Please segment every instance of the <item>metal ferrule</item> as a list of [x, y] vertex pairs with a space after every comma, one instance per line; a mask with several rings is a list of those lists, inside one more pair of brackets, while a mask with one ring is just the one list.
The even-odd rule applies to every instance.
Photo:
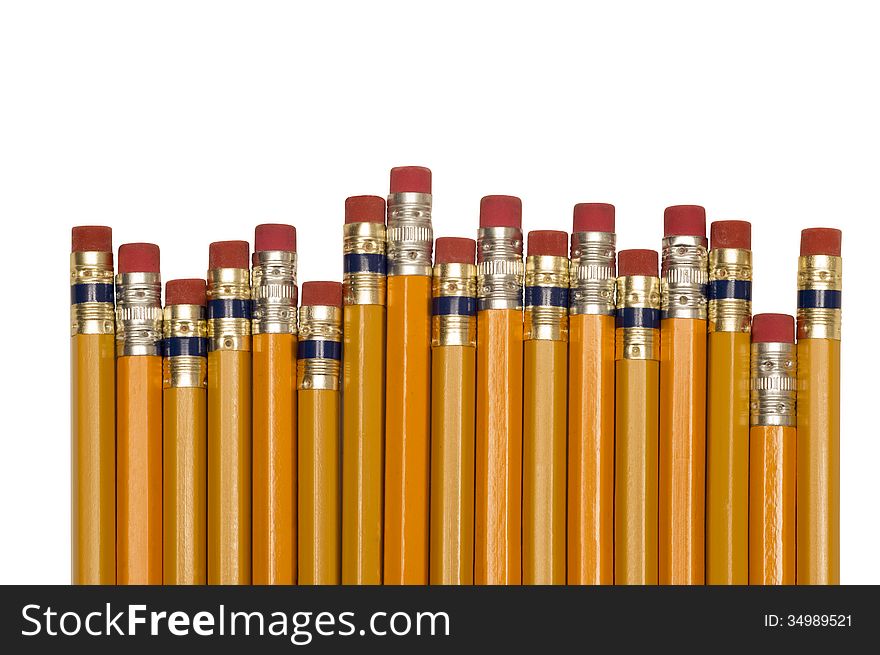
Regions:
[[386, 246], [386, 228], [384, 224], [371, 222], [358, 222], [343, 225], [343, 252], [344, 262], [343, 285], [343, 297], [345, 305], [386, 305], [386, 279], [387, 269]]
[[161, 282], [159, 273], [134, 272], [116, 274], [116, 356], [161, 356], [162, 322], [161, 291]]
[[255, 254], [257, 263], [252, 267], [252, 283], [253, 307], [252, 330], [253, 334], [297, 334], [297, 288], [296, 284], [297, 264], [297, 253], [290, 251], [262, 251]]
[[523, 339], [531, 340], [568, 341], [569, 265], [568, 258], [553, 256], [527, 256], [525, 266], [525, 302]]
[[662, 244], [661, 267], [661, 319], [672, 318], [707, 319], [708, 293], [708, 242], [705, 237], [680, 235], [663, 238]]
[[523, 259], [523, 236], [521, 228], [492, 227], [478, 229], [477, 252], [477, 303], [478, 311], [493, 309], [523, 309], [523, 293], [525, 269]]
[[432, 296], [432, 346], [476, 346], [476, 268], [475, 264], [445, 263], [435, 265], [433, 269]]
[[730, 332], [749, 333], [751, 324], [752, 270], [752, 254], [750, 250], [731, 248], [712, 249], [709, 254], [708, 323], [709, 332]]
[[406, 192], [389, 195], [387, 199], [387, 272], [388, 276], [403, 275], [415, 275], [432, 276], [433, 233], [431, 220], [432, 194]]
[[574, 314], [615, 315], [616, 237], [614, 233], [600, 232], [579, 232], [572, 235], [571, 258], [569, 267], [570, 289], [570, 299], [569, 314]]
[[163, 353], [163, 388], [206, 388], [207, 358], [207, 332], [206, 309], [203, 305], [178, 304], [165, 307], [164, 312], [162, 349]]
[[649, 360], [659, 360], [660, 296], [660, 279], [652, 276], [622, 276], [617, 279], [616, 340], [616, 359]]
[[797, 365], [795, 343], [751, 343], [750, 425], [755, 426], [796, 426], [796, 389]]
[[340, 307], [322, 305], [302, 306], [299, 313], [299, 329], [300, 339], [298, 344], [297, 371], [297, 388], [302, 390], [315, 389], [338, 390], [340, 373], [342, 328], [342, 311]]
[[842, 258], [837, 256], [823, 255], [799, 256], [798, 267], [798, 290], [797, 333], [798, 339], [819, 338], [841, 340]]
[[113, 254], [108, 252], [89, 251], [71, 253], [70, 260], [71, 306], [70, 314], [71, 328], [71, 336], [79, 334], [114, 334], [115, 328]]
[[209, 269], [207, 276], [207, 295], [208, 303], [207, 326], [210, 351], [230, 350], [235, 351], [251, 351], [252, 315], [250, 273], [247, 269], [231, 268]]

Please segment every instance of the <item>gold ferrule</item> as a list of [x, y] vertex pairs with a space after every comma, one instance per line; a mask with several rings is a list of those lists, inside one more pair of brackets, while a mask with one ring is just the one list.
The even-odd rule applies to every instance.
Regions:
[[751, 343], [750, 425], [755, 426], [795, 426], [797, 422], [796, 409], [796, 392], [797, 364], [795, 343]]
[[[348, 223], [343, 226], [343, 251], [344, 257], [361, 255], [378, 256], [383, 263], [383, 268], [387, 268], [386, 247], [386, 226], [382, 223], [366, 222]], [[350, 272], [345, 272], [343, 276], [343, 297], [345, 305], [386, 305], [386, 273], [370, 270], [357, 270]]]
[[[177, 304], [164, 307], [163, 334], [164, 339], [179, 338], [207, 339], [206, 308], [201, 305]], [[167, 350], [163, 365], [163, 388], [206, 388], [207, 357], [199, 355], [183, 355], [167, 356]]]
[[661, 265], [661, 318], [676, 318], [707, 319], [708, 295], [708, 242], [705, 237], [682, 235], [664, 237], [662, 244]]
[[571, 256], [569, 267], [570, 289], [570, 304], [569, 311], [571, 315], [584, 314], [615, 315], [616, 237], [614, 233], [600, 232], [579, 232], [572, 235]]
[[616, 359], [659, 360], [659, 329], [651, 325], [650, 317], [658, 314], [660, 306], [660, 279], [653, 276], [623, 276], [616, 279], [618, 323], [627, 309], [650, 310], [646, 317], [645, 324], [631, 327], [621, 327], [616, 330]]
[[[568, 341], [568, 311], [569, 263], [567, 258], [555, 256], [527, 256], [525, 264], [525, 286], [526, 290], [523, 339], [530, 340]], [[558, 297], [553, 301], [551, 294]], [[564, 305], [557, 304], [564, 300]]]
[[[750, 250], [734, 248], [720, 248], [709, 251], [709, 282], [710, 288], [708, 306], [708, 332], [730, 332], [749, 333], [751, 324], [751, 306], [752, 254]], [[747, 283], [748, 298], [742, 297], [719, 297], [713, 299], [712, 288], [714, 284], [727, 282], [736, 283]]]
[[388, 276], [401, 275], [419, 275], [430, 276], [432, 272], [433, 234], [431, 217], [432, 205], [432, 194], [406, 192], [392, 194], [387, 197], [387, 229], [386, 233], [387, 245], [387, 272]]
[[842, 311], [839, 307], [829, 307], [827, 301], [836, 296], [838, 306], [842, 289], [842, 258], [838, 256], [823, 255], [799, 256], [798, 265], [798, 289], [797, 332], [798, 340], [814, 338], [841, 340]]
[[[342, 333], [342, 311], [340, 307], [321, 305], [301, 306], [299, 317], [300, 349], [309, 341], [341, 343]], [[315, 389], [339, 390], [340, 360], [328, 357], [300, 357], [297, 361], [297, 388], [302, 390]]]
[[[113, 254], [108, 252], [88, 251], [70, 253], [70, 282], [72, 290], [77, 285], [114, 285]], [[70, 315], [71, 327], [71, 336], [79, 334], [113, 334], [115, 330], [114, 302], [89, 302], [71, 303]]]
[[477, 305], [478, 311], [490, 309], [522, 309], [525, 268], [523, 260], [523, 236], [521, 228], [492, 227], [478, 229], [477, 252]]
[[250, 271], [247, 269], [231, 268], [208, 269], [207, 278], [207, 297], [209, 306], [207, 326], [210, 351], [230, 350], [235, 351], [251, 351], [252, 322], [250, 317], [230, 317], [212, 318], [210, 304], [212, 300], [234, 300], [251, 301]]
[[163, 361], [163, 388], [207, 388], [207, 358], [195, 355], [181, 355], [173, 357], [166, 357]]
[[297, 253], [290, 251], [262, 251], [256, 253], [256, 263], [252, 269], [252, 284], [253, 304], [252, 333], [297, 334], [297, 288], [296, 284], [297, 266]]
[[116, 356], [153, 356], [161, 354], [162, 325], [161, 282], [159, 273], [134, 272], [116, 274]]
[[164, 307], [163, 315], [163, 337], [167, 339], [173, 337], [194, 337], [207, 338], [206, 308], [201, 305], [177, 304]]
[[[453, 263], [435, 264], [433, 270], [432, 293], [434, 300], [435, 312], [432, 318], [432, 346], [476, 346], [476, 319], [474, 313], [469, 313], [476, 305], [476, 268], [474, 264]], [[440, 307], [447, 302], [456, 302], [455, 313], [448, 313]], [[461, 301], [449, 301], [437, 300], [445, 298], [461, 298]]]

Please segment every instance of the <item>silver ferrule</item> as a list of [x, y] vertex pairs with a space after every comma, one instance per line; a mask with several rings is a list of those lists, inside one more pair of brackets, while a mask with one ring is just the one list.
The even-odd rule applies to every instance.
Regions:
[[[179, 304], [164, 307], [163, 336], [166, 341], [175, 338], [206, 340], [207, 333], [206, 308], [201, 305]], [[163, 363], [163, 388], [206, 388], [207, 360], [205, 356], [193, 354], [165, 356]]]
[[209, 351], [251, 351], [252, 322], [250, 315], [232, 317], [228, 316], [213, 317], [210, 305], [212, 300], [237, 300], [251, 303], [250, 271], [247, 269], [231, 268], [208, 269], [207, 278], [207, 296], [209, 307], [207, 324], [209, 344]]
[[435, 265], [433, 269], [432, 294], [435, 306], [445, 302], [437, 299], [449, 298], [456, 299], [448, 302], [455, 304], [455, 313], [434, 313], [432, 317], [432, 346], [461, 346], [476, 347], [476, 318], [474, 312], [469, 312], [469, 308], [476, 308], [476, 265], [467, 263], [446, 263]]
[[[626, 309], [638, 309], [660, 311], [660, 279], [653, 276], [622, 276], [617, 279], [617, 308], [619, 313]], [[643, 360], [659, 360], [659, 329], [646, 325], [625, 327], [615, 330], [616, 334], [615, 343], [616, 359]]]
[[[734, 248], [720, 248], [709, 251], [709, 281], [710, 289], [708, 307], [708, 332], [726, 332], [749, 333], [751, 325], [751, 308], [752, 254], [750, 250]], [[735, 297], [731, 295], [712, 298], [712, 287], [725, 283], [748, 283], [748, 297]]]
[[252, 269], [252, 283], [253, 305], [252, 334], [297, 334], [297, 288], [296, 284], [297, 266], [297, 253], [290, 251], [262, 251], [255, 254], [256, 262]]
[[161, 356], [162, 322], [161, 291], [161, 282], [159, 273], [134, 272], [116, 274], [116, 356]]
[[390, 194], [387, 199], [387, 272], [388, 276], [403, 275], [415, 275], [432, 276], [433, 235], [431, 216], [432, 194], [407, 192]]
[[796, 346], [792, 343], [751, 343], [750, 425], [754, 426], [796, 426], [796, 383], [797, 373]]
[[570, 283], [570, 314], [615, 315], [616, 245], [616, 237], [614, 233], [600, 232], [577, 232], [572, 235], [571, 256], [569, 271]]
[[[526, 295], [524, 317], [524, 340], [568, 341], [568, 313], [569, 263], [568, 258], [555, 256], [527, 256], [525, 264], [525, 281]], [[566, 306], [554, 304], [543, 297], [543, 290], [550, 292], [555, 290], [557, 295], [565, 299]]]
[[[304, 348], [308, 342], [330, 342], [341, 343], [342, 335], [342, 311], [340, 307], [322, 305], [301, 306], [299, 314], [300, 349]], [[340, 360], [328, 357], [298, 357], [297, 362], [297, 388], [301, 390], [339, 390]]]
[[708, 295], [708, 242], [705, 237], [684, 235], [664, 237], [662, 244], [661, 267], [661, 319], [672, 318], [707, 319]]
[[[111, 252], [87, 251], [85, 252], [72, 252], [70, 258], [70, 281], [72, 293], [80, 285], [114, 285], [113, 256]], [[72, 302], [70, 312], [71, 336], [79, 334], [113, 334], [115, 330], [115, 322], [114, 301], [109, 302], [99, 301]]]
[[355, 266], [355, 270], [346, 271], [343, 276], [343, 300], [345, 305], [386, 305], [386, 274], [382, 271], [387, 269], [386, 248], [386, 226], [382, 223], [366, 222], [344, 224], [343, 231], [343, 254], [346, 259], [350, 257], [356, 261], [361, 255], [380, 259], [382, 270], [364, 270], [370, 268], [370, 262], [364, 257], [364, 266]]
[[521, 229], [508, 227], [491, 227], [478, 229], [477, 252], [477, 311], [492, 309], [522, 309], [525, 266], [523, 260], [523, 235]]
[[842, 310], [838, 307], [827, 306], [833, 295], [837, 296], [838, 302], [842, 291], [842, 258], [838, 256], [823, 255], [799, 256], [798, 265], [798, 289], [797, 332], [798, 340], [814, 338], [841, 340]]

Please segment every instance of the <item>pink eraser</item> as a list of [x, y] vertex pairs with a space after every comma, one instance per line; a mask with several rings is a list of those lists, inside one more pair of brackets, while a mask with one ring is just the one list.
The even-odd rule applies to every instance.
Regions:
[[104, 226], [76, 226], [72, 228], [71, 252], [108, 252], [112, 253], [112, 231], [110, 227]]
[[659, 276], [659, 270], [658, 263], [659, 257], [657, 251], [646, 249], [619, 250], [617, 257], [618, 276], [651, 276], [655, 277]]
[[272, 251], [296, 251], [296, 229], [293, 225], [272, 223], [256, 225], [255, 231], [254, 252]]
[[476, 243], [473, 239], [456, 237], [439, 237], [435, 243], [435, 264], [453, 263], [470, 264], [475, 263], [475, 255]]
[[249, 269], [249, 245], [247, 241], [220, 241], [211, 243], [209, 247], [209, 269], [230, 268]]
[[711, 249], [731, 248], [748, 250], [751, 249], [751, 222], [740, 220], [722, 220], [712, 222], [710, 229], [710, 245]]
[[390, 179], [390, 194], [411, 192], [430, 194], [432, 191], [432, 175], [431, 170], [425, 167], [417, 166], [404, 166], [391, 168]]
[[668, 237], [673, 236], [706, 236], [706, 212], [702, 206], [694, 205], [677, 205], [668, 207], [664, 210], [664, 236]]
[[160, 269], [160, 251], [157, 245], [149, 243], [129, 243], [120, 245], [118, 252], [118, 273], [125, 273], [143, 272], [147, 273], [159, 273]]
[[573, 232], [604, 232], [613, 233], [615, 230], [615, 205], [604, 203], [579, 203], [574, 206], [573, 219]]
[[504, 227], [522, 228], [522, 201], [519, 197], [504, 195], [490, 195], [482, 198], [480, 204], [480, 228]]
[[342, 283], [331, 281], [309, 281], [302, 284], [301, 291], [301, 306], [309, 306], [322, 305], [342, 307]]
[[527, 246], [527, 255], [532, 256], [550, 256], [567, 257], [568, 241], [568, 233], [554, 230], [536, 230], [528, 233]]
[[756, 343], [794, 343], [795, 337], [795, 320], [791, 315], [772, 313], [755, 314], [752, 320], [751, 331], [751, 342]]
[[841, 230], [833, 228], [810, 228], [802, 230], [801, 234], [800, 255], [803, 256], [820, 255], [841, 256], [841, 250], [842, 234]]
[[344, 221], [346, 224], [363, 222], [378, 223], [384, 224], [386, 211], [384, 199], [380, 197], [371, 195], [362, 195], [345, 198], [345, 210]]
[[193, 279], [174, 279], [167, 282], [165, 288], [165, 306], [178, 305], [206, 305], [206, 280], [195, 278]]

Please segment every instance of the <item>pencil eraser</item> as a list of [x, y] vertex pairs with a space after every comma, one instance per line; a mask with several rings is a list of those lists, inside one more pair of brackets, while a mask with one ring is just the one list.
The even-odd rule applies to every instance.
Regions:
[[748, 250], [751, 249], [751, 222], [740, 220], [723, 220], [713, 222], [710, 227], [710, 249], [716, 249], [727, 248], [744, 249]]
[[752, 320], [751, 331], [751, 342], [756, 343], [794, 343], [795, 337], [795, 320], [791, 315], [772, 313], [755, 314]]
[[528, 233], [527, 246], [527, 255], [532, 256], [548, 256], [567, 257], [568, 243], [568, 233], [554, 230], [536, 230]]
[[706, 212], [702, 206], [694, 205], [678, 205], [667, 207], [664, 212], [664, 237], [677, 236], [706, 236]]
[[404, 166], [392, 168], [390, 174], [390, 194], [412, 192], [430, 194], [432, 191], [432, 174], [429, 168], [418, 166]]
[[345, 203], [345, 214], [344, 221], [346, 224], [364, 222], [384, 224], [386, 211], [384, 199], [380, 197], [371, 195], [361, 195], [346, 198]]
[[613, 233], [615, 230], [615, 205], [604, 203], [579, 203], [574, 206], [573, 221], [573, 232], [604, 232]]
[[178, 305], [206, 305], [206, 281], [203, 279], [194, 278], [192, 279], [174, 279], [167, 282], [165, 288], [165, 306]]
[[628, 250], [620, 250], [617, 255], [618, 276], [659, 276], [659, 270], [658, 263], [659, 257], [657, 251], [646, 249], [632, 249]]
[[112, 253], [112, 228], [105, 226], [74, 226], [71, 232], [71, 252], [108, 252]]
[[490, 195], [482, 198], [480, 204], [480, 228], [506, 227], [522, 229], [522, 201], [519, 197], [504, 195]]
[[294, 226], [286, 224], [261, 224], [256, 226], [255, 231], [254, 252], [272, 251], [289, 251], [296, 252], [296, 230]]
[[803, 256], [820, 255], [841, 256], [841, 250], [842, 234], [841, 230], [833, 228], [810, 228], [802, 230], [801, 236], [800, 255]]
[[245, 241], [220, 241], [211, 243], [209, 247], [209, 269], [230, 268], [234, 268], [245, 269], [249, 268], [249, 244]]
[[149, 243], [129, 243], [120, 245], [118, 252], [118, 273], [159, 273], [160, 269], [160, 251], [157, 245]]
[[322, 305], [342, 307], [342, 283], [331, 281], [309, 281], [302, 284], [301, 291], [301, 306], [309, 306]]
[[435, 263], [439, 264], [452, 263], [471, 264], [475, 263], [475, 255], [476, 243], [473, 239], [456, 237], [439, 237], [435, 243]]

